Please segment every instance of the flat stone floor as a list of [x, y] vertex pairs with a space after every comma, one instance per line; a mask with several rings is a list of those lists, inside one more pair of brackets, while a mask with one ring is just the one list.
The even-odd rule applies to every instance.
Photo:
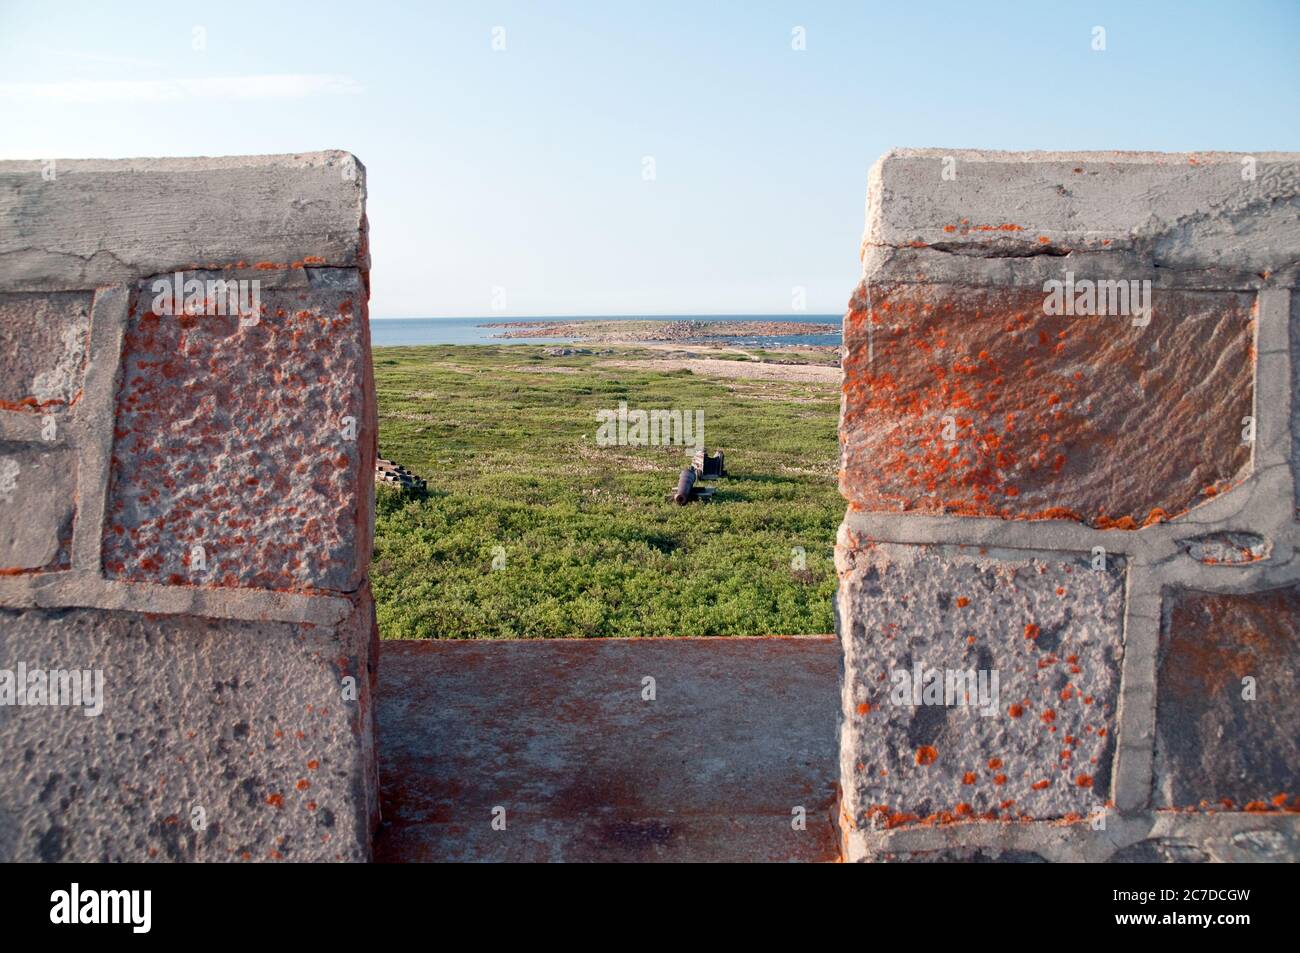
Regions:
[[[377, 715], [383, 824], [375, 847], [378, 861], [835, 861], [840, 649], [835, 637], [794, 638], [383, 642], [381, 646]], [[806, 808], [806, 830], [792, 829], [793, 808]], [[655, 701], [641, 698], [646, 675], [655, 678]], [[505, 830], [493, 829], [493, 808], [505, 809]]]

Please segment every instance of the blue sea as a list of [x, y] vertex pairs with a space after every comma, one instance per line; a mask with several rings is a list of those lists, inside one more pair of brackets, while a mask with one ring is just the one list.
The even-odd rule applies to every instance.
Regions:
[[[587, 320], [612, 321], [616, 320], [713, 321], [773, 321], [841, 325], [841, 315], [711, 315], [629, 316], [520, 318], [507, 316], [488, 318], [415, 318], [395, 319], [371, 318], [372, 346], [402, 346], [440, 344], [561, 344], [574, 342], [574, 338], [537, 337], [521, 338], [494, 338], [494, 334], [520, 329], [491, 328], [482, 326], [496, 322], [534, 321], [538, 323]], [[830, 334], [799, 334], [754, 338], [734, 337], [716, 342], [750, 346], [840, 345], [840, 332]]]

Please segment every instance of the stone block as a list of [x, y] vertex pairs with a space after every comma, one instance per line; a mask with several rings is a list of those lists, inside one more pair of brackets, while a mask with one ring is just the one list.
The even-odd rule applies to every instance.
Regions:
[[1218, 594], [1185, 589], [1170, 589], [1165, 592], [1157, 686], [1155, 761], [1155, 805], [1168, 808], [1203, 808], [1257, 812], [1300, 811], [1300, 695], [1300, 586], [1249, 593]]
[[[367, 860], [374, 802], [373, 752], [369, 749], [372, 606], [362, 599], [353, 618], [339, 627], [81, 610], [0, 610], [0, 676], [0, 698], [20, 662], [30, 683], [22, 706], [9, 701], [0, 710], [0, 861], [297, 860]], [[34, 671], [102, 672], [102, 689], [82, 696], [80, 706], [33, 703]], [[356, 700], [346, 700], [344, 678], [357, 679]]]
[[169, 271], [267, 262], [284, 266], [311, 256], [323, 265], [369, 269], [365, 219], [365, 170], [355, 157], [345, 152], [331, 151], [294, 155], [98, 160], [58, 159], [50, 181], [45, 161], [6, 161], [0, 168], [0, 254], [7, 262], [0, 283], [5, 290], [93, 288]]
[[365, 310], [365, 290], [357, 271], [310, 270], [299, 284], [262, 290], [259, 322], [245, 326], [238, 316], [157, 314], [151, 280], [140, 283], [127, 327], [115, 425], [109, 502], [104, 531], [103, 569], [109, 578], [166, 584], [293, 590], [356, 590], [371, 554], [369, 499], [358, 493], [374, 467], [374, 416]]
[[1300, 158], [1294, 153], [1009, 152], [929, 149], [895, 149], [878, 161], [869, 176], [867, 243], [898, 248], [920, 245], [963, 253], [980, 246], [1005, 257], [1051, 253], [1132, 251], [1163, 268], [1271, 271], [1295, 266], [1294, 251], [1300, 244]]
[[1118, 559], [1094, 571], [1089, 557], [1004, 551], [982, 554], [975, 549], [862, 542], [843, 530], [836, 554], [840, 572], [838, 610], [846, 663], [841, 754], [845, 812], [853, 830], [882, 830], [916, 824], [942, 824], [970, 820], [1084, 817], [1102, 808], [1109, 799], [1122, 646], [1124, 566]]
[[46, 448], [39, 444], [0, 442], [0, 573], [12, 573], [32, 570], [65, 568], [69, 565], [74, 513], [77, 495], [77, 468], [74, 453], [67, 449]]
[[1180, 515], [1237, 484], [1250, 474], [1251, 446], [1243, 441], [1243, 418], [1252, 413], [1254, 344], [1253, 295], [1224, 292], [1154, 291], [1151, 322], [1143, 328], [1120, 316], [1065, 317], [1044, 315], [1044, 294], [1038, 289], [888, 284], [860, 288], [846, 319], [841, 489], [852, 505], [863, 510], [963, 515], [1017, 519], [1067, 518], [1100, 528], [1132, 529]]
[[92, 292], [39, 294], [0, 294], [0, 409], [38, 413], [65, 411], [81, 393], [88, 346]]

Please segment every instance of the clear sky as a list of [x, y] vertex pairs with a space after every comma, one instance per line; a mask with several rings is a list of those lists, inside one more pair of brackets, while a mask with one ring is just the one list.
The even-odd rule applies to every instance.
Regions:
[[[789, 313], [798, 286], [810, 312], [842, 312], [856, 279], [867, 169], [890, 146], [1017, 149], [1300, 150], [1300, 2], [888, 2], [487, 2], [139, 3], [0, 0], [0, 158], [28, 158], [280, 153], [336, 148], [352, 150], [369, 168], [373, 316]], [[1094, 50], [1094, 27], [1105, 29], [1105, 50]]]

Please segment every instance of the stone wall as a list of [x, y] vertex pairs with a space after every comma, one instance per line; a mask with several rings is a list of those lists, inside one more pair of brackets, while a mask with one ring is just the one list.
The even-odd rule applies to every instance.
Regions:
[[844, 851], [851, 860], [1271, 860], [1300, 858], [1300, 564], [1296, 554], [1300, 405], [1295, 403], [1300, 302], [1300, 156], [1290, 154], [998, 153], [903, 149], [884, 156], [870, 174], [863, 276], [845, 321], [841, 488], [850, 505], [837, 542], [839, 631], [845, 655], [840, 768]]
[[363, 168], [345, 152], [216, 159], [0, 162], [0, 860], [365, 860], [378, 814], [371, 698], [378, 638], [365, 577], [373, 532], [372, 490], [376, 428], [367, 321], [368, 269]]

